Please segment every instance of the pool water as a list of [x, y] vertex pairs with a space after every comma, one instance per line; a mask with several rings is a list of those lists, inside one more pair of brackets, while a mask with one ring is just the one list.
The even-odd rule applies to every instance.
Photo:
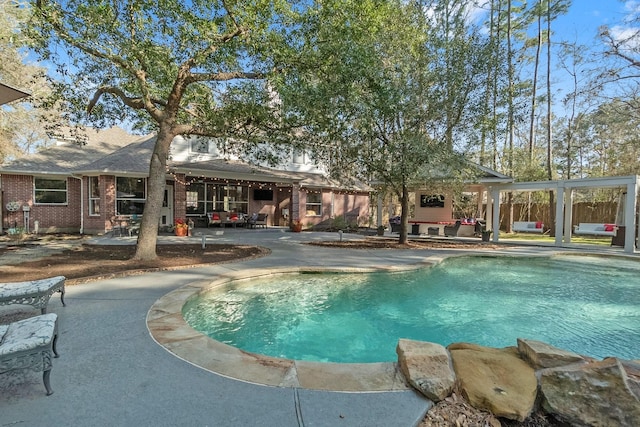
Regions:
[[615, 356], [630, 359], [640, 358], [640, 262], [619, 258], [563, 256], [550, 258], [470, 257], [449, 258], [435, 267], [400, 273], [342, 274], [306, 274], [286, 275], [229, 284], [222, 290], [211, 291], [187, 302], [182, 310], [185, 320], [197, 330], [217, 340], [250, 352], [297, 360], [349, 363], [385, 362], [397, 359], [395, 348], [399, 338], [435, 342], [445, 346], [454, 342], [469, 342], [492, 347], [516, 346], [516, 338], [541, 340], [561, 348], [594, 357]]

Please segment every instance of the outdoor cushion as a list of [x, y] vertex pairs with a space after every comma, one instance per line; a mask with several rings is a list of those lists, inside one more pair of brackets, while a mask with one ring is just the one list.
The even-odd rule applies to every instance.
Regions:
[[604, 231], [614, 231], [615, 227], [613, 224], [605, 224], [604, 229]]
[[0, 357], [23, 351], [35, 349], [46, 345], [50, 343], [54, 333], [57, 316], [54, 312], [18, 321], [8, 325], [2, 338], [0, 349]]
[[542, 228], [543, 224], [541, 221], [539, 221], [535, 223], [535, 228]]

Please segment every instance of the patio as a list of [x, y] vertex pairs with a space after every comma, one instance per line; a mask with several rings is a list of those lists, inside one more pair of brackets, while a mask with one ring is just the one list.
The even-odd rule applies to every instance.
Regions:
[[[369, 393], [349, 393], [257, 385], [232, 379], [206, 371], [171, 354], [150, 338], [145, 319], [152, 304], [167, 293], [187, 284], [213, 280], [215, 276], [233, 274], [244, 269], [265, 269], [273, 267], [365, 267], [389, 265], [413, 265], [421, 263], [425, 257], [442, 255], [448, 250], [346, 250], [325, 248], [302, 244], [310, 240], [338, 239], [338, 233], [292, 233], [282, 229], [235, 230], [227, 228], [223, 235], [207, 234], [207, 242], [258, 244], [271, 248], [270, 256], [239, 263], [224, 264], [185, 270], [145, 274], [68, 287], [65, 297], [68, 306], [63, 308], [58, 298], [50, 302], [48, 311], [58, 314], [60, 338], [58, 342], [59, 359], [55, 360], [51, 376], [52, 396], [46, 397], [38, 373], [26, 372], [22, 376], [3, 378], [0, 384], [0, 409], [4, 423], [34, 426], [66, 425], [81, 426], [109, 425], [114, 426], [214, 425], [229, 426], [390, 426], [412, 426], [419, 423], [431, 404], [412, 390]], [[506, 245], [500, 252], [524, 255], [551, 253], [559, 249], [519, 245]], [[135, 237], [111, 238], [95, 238], [95, 244], [135, 242]], [[200, 242], [201, 236], [189, 238], [161, 236], [166, 242]], [[345, 234], [344, 239], [358, 239], [362, 236]]]

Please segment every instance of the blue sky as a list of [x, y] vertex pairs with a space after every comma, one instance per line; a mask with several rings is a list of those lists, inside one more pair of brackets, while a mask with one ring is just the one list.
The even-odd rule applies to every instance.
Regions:
[[573, 0], [570, 8], [568, 14], [560, 17], [554, 22], [556, 37], [570, 42], [577, 41], [581, 44], [594, 46], [601, 43], [597, 38], [599, 27], [603, 25], [614, 26], [621, 24], [628, 12], [627, 8], [639, 3], [638, 2], [611, 0]]

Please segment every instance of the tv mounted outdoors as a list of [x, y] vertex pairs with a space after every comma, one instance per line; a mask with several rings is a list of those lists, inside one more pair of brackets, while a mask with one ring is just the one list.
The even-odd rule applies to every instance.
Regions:
[[253, 200], [258, 201], [272, 201], [273, 199], [273, 190], [269, 189], [254, 189], [253, 194]]
[[444, 196], [442, 195], [421, 195], [420, 198], [420, 206], [423, 207], [444, 207]]

